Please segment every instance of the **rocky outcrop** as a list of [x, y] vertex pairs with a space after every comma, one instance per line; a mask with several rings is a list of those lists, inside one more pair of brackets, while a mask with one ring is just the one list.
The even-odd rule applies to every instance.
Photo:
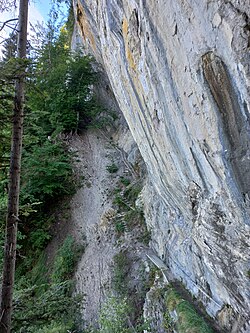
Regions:
[[249, 116], [250, 105], [249, 96], [249, 55], [250, 21], [249, 4], [243, 0], [196, 1], [192, 0], [159, 1], [99, 0], [75, 0], [74, 5], [77, 22], [87, 52], [91, 52], [103, 66], [109, 78], [114, 94], [147, 166], [149, 180], [144, 192], [147, 222], [152, 231], [152, 246], [169, 267], [176, 278], [182, 281], [195, 296], [201, 299], [208, 312], [229, 332], [239, 332], [247, 321], [250, 306], [249, 283], [249, 188], [250, 183]]

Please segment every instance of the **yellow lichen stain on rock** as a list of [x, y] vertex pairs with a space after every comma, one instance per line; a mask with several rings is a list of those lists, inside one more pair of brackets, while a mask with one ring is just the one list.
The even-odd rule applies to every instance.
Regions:
[[[122, 30], [125, 47], [126, 58], [128, 62], [129, 67], [131, 76], [131, 80], [132, 79], [139, 98], [140, 98], [140, 103], [145, 107], [146, 107], [144, 101], [143, 94], [143, 90], [138, 73], [135, 59], [130, 48], [129, 41], [129, 25], [128, 21], [124, 16], [122, 23]], [[130, 88], [130, 83], [128, 82], [126, 78], [125, 79], [124, 77], [123, 82], [127, 82], [127, 87], [128, 87], [127, 91], [130, 91], [129, 86]], [[133, 93], [131, 96], [131, 100], [133, 100]], [[138, 110], [141, 108], [137, 108]]]
[[122, 22], [122, 29], [125, 46], [126, 57], [129, 65], [132, 70], [136, 71], [136, 65], [134, 59], [134, 58], [131, 51], [129, 47], [128, 29], [128, 22], [126, 18], [124, 18]]
[[77, 13], [77, 22], [80, 28], [81, 33], [85, 41], [88, 41], [93, 51], [96, 51], [96, 44], [95, 39], [90, 27], [87, 16], [83, 7], [79, 0], [76, 6], [77, 10], [76, 15]]
[[126, 36], [127, 38], [128, 30], [128, 22], [126, 18], [124, 18], [122, 22], [122, 28], [123, 36], [125, 37]]

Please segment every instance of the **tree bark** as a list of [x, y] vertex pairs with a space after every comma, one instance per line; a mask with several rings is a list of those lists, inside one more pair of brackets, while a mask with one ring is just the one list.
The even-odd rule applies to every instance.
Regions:
[[[14, 281], [16, 254], [17, 226], [18, 222], [19, 204], [20, 181], [21, 159], [22, 146], [23, 124], [24, 91], [25, 85], [25, 67], [15, 83], [15, 91], [13, 115], [12, 144], [10, 166], [10, 175], [8, 201], [8, 206], [6, 222], [6, 231], [3, 270], [2, 290], [1, 299], [0, 322], [0, 333], [10, 333], [11, 327], [12, 304]], [[19, 9], [19, 19], [18, 52], [17, 57], [21, 59], [26, 59], [27, 32], [28, 10], [28, 0], [20, 0]]]

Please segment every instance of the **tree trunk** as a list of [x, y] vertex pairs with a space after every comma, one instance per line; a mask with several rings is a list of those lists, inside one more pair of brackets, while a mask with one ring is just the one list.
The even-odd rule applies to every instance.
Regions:
[[[25, 69], [23, 69], [19, 77], [16, 81], [15, 88], [14, 106], [13, 113], [12, 148], [11, 153], [9, 191], [8, 198], [8, 206], [6, 223], [5, 250], [4, 254], [3, 275], [0, 317], [0, 333], [10, 333], [11, 327], [12, 302], [14, 282], [15, 265], [16, 255], [16, 248], [17, 230], [19, 206], [20, 177], [22, 144], [23, 124], [24, 87], [25, 85]], [[28, 4], [28, 0], [20, 0], [19, 15], [18, 58], [26, 59], [27, 32]]]

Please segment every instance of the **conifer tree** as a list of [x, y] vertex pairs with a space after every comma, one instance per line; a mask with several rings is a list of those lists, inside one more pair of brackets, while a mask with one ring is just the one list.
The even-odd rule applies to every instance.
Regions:
[[17, 49], [17, 43], [18, 35], [16, 30], [13, 30], [10, 34], [8, 38], [4, 41], [3, 46], [2, 55], [3, 53], [2, 60], [2, 61], [6, 62], [7, 61], [11, 58], [12, 58], [16, 57]]
[[[4, 256], [3, 271], [0, 317], [0, 333], [10, 333], [11, 327], [12, 303], [14, 282], [14, 278], [16, 254], [16, 246], [17, 230], [19, 207], [20, 178], [21, 162], [22, 139], [23, 127], [23, 113], [24, 97], [25, 75], [25, 66], [23, 66], [23, 70], [21, 70], [16, 80], [15, 87], [15, 92], [13, 113], [12, 145], [10, 167], [10, 175], [8, 199], [8, 205], [6, 223], [6, 232]], [[17, 56], [20, 60], [20, 63], [25, 61], [26, 56], [27, 34], [28, 4], [28, 0], [20, 0], [19, 7], [18, 41], [18, 47]]]

